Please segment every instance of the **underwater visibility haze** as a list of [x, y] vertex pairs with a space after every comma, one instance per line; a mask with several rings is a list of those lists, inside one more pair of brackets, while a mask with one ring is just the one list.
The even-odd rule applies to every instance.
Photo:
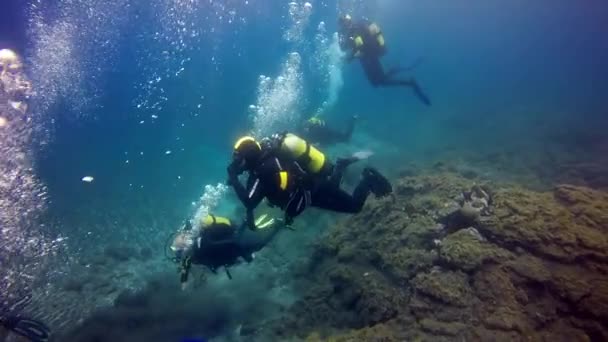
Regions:
[[[0, 8], [0, 341], [43, 341], [48, 328], [50, 341], [518, 341], [523, 340], [608, 341], [608, 5], [605, 1], [539, 0], [442, 1], [402, 0], [4, 0]], [[269, 166], [276, 174], [277, 184], [264, 184]], [[250, 200], [259, 196], [254, 219]], [[238, 192], [239, 176], [246, 189]]]

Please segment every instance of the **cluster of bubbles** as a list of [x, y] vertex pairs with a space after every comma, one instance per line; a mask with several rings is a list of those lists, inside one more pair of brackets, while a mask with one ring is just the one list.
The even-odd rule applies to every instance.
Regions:
[[28, 110], [27, 102], [32, 93], [32, 85], [24, 73], [22, 59], [11, 50], [3, 49], [0, 53], [0, 263], [0, 286], [3, 290], [3, 307], [20, 299], [23, 294], [31, 290], [30, 285], [38, 278], [43, 276], [43, 270], [49, 260], [49, 256], [54, 254], [61, 246], [62, 239], [53, 240], [41, 233], [41, 226], [38, 221], [39, 215], [43, 213], [47, 202], [45, 187], [36, 176], [33, 169], [32, 138], [34, 121]]
[[291, 25], [284, 33], [283, 37], [286, 41], [296, 43], [301, 42], [304, 35], [304, 31], [308, 24], [310, 16], [312, 12], [312, 4], [309, 2], [297, 2], [293, 1], [288, 4], [288, 9], [289, 17]]
[[85, 115], [102, 92], [102, 75], [113, 66], [116, 58], [115, 53], [120, 36], [121, 29], [128, 20], [128, 14], [130, 7], [128, 0], [119, 0], [108, 2], [101, 0], [61, 0], [52, 4], [36, 0], [29, 5], [29, 33], [32, 43], [32, 48], [28, 59], [31, 65], [31, 74], [37, 90], [33, 97], [36, 108], [37, 115], [44, 116], [52, 106], [61, 101], [66, 102], [77, 116]]
[[[360, 17], [365, 15], [375, 17], [374, 13], [378, 7], [381, 0], [337, 0], [337, 7], [338, 13], [347, 13], [352, 15], [356, 17]], [[385, 0], [388, 1], [393, 1], [391, 0]]]
[[224, 195], [227, 192], [228, 188], [225, 184], [219, 183], [216, 185], [206, 185], [204, 189], [203, 195], [199, 199], [198, 203], [194, 203], [197, 209], [192, 219], [191, 223], [194, 225], [195, 222], [199, 222], [208, 215], [210, 211], [217, 206]]
[[[178, 77], [183, 74], [191, 58], [189, 54], [195, 46], [200, 44], [201, 34], [201, 25], [196, 20], [198, 12], [199, 1], [193, 0], [161, 0], [159, 1], [152, 1], [148, 4], [153, 10], [154, 16], [144, 30], [152, 30], [141, 32], [139, 36], [141, 47], [140, 55], [137, 60], [138, 68], [146, 78], [136, 85], [138, 94], [134, 102], [137, 108], [149, 115], [158, 115], [169, 100], [163, 85], [163, 81]], [[135, 20], [146, 20], [139, 17]]]
[[[220, 59], [216, 57], [219, 53], [224, 26], [231, 24], [236, 31], [236, 24], [245, 24], [245, 18], [238, 16], [237, 9], [241, 1], [187, 0], [153, 0], [148, 3], [152, 14], [151, 18], [135, 18], [146, 22], [146, 25], [138, 35], [137, 60], [138, 73], [147, 76], [135, 86], [137, 93], [134, 104], [138, 112], [156, 119], [168, 104], [169, 100], [165, 85], [169, 80], [181, 77], [187, 73], [187, 69], [191, 66], [202, 46], [212, 48], [204, 54], [206, 59], [201, 63], [219, 68]], [[193, 203], [196, 209], [191, 221], [195, 222], [206, 216], [209, 211], [217, 205], [226, 192], [227, 187], [222, 184], [205, 186], [202, 194], [198, 201]], [[198, 103], [196, 111], [201, 111], [202, 103]], [[200, 96], [200, 101], [204, 100], [204, 96]]]
[[250, 105], [250, 114], [253, 119], [253, 135], [259, 137], [267, 136], [274, 132], [281, 131], [293, 126], [299, 118], [297, 110], [302, 90], [301, 56], [297, 53], [293, 52], [288, 55], [287, 59], [283, 64], [280, 74], [274, 79], [267, 76], [260, 76], [259, 80], [257, 100], [256, 105]]
[[342, 72], [342, 62], [344, 54], [340, 48], [339, 43], [339, 38], [337, 33], [333, 33], [332, 35], [328, 35], [325, 22], [320, 22], [317, 28], [317, 32], [314, 39], [315, 49], [313, 59], [315, 63], [316, 72], [322, 76], [322, 81], [325, 88], [326, 99], [317, 111], [317, 115], [325, 114], [323, 113], [332, 107], [337, 101], [339, 93], [344, 84]]
[[[204, 65], [212, 65], [218, 72], [221, 62], [218, 57], [225, 25], [231, 25], [234, 33], [238, 31], [238, 25], [243, 25], [247, 22], [244, 17], [239, 16], [237, 9], [239, 5], [237, 1], [189, 0], [151, 0], [146, 4], [151, 10], [152, 18], [136, 16], [135, 20], [144, 22], [138, 35], [137, 60], [138, 74], [146, 75], [144, 79], [136, 84], [137, 95], [133, 102], [139, 112], [149, 115], [158, 115], [170, 102], [164, 85], [170, 80], [181, 77], [186, 74], [188, 69], [193, 63], [200, 56], [201, 46], [211, 46], [209, 50], [205, 50]], [[200, 102], [196, 108], [201, 108]]]

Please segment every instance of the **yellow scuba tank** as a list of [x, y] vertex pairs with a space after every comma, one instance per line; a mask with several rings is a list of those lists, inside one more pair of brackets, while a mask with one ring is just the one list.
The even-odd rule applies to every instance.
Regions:
[[356, 49], [361, 49], [364, 44], [363, 38], [360, 36], [356, 36], [353, 41]]
[[305, 140], [291, 133], [287, 133], [283, 139], [280, 146], [280, 150], [297, 160], [302, 168], [309, 173], [315, 174], [320, 172], [325, 165], [325, 155]]
[[233, 235], [235, 231], [235, 227], [231, 223], [230, 219], [209, 214], [205, 218], [201, 219], [201, 229], [203, 233], [207, 240], [212, 241], [217, 241], [221, 240], [230, 239]]
[[377, 43], [380, 48], [384, 48], [385, 46], [385, 41], [381, 30], [379, 26], [375, 23], [371, 23], [368, 27], [368, 31], [370, 35], [376, 38]]
[[231, 223], [229, 219], [222, 217], [214, 216], [216, 215], [209, 214], [201, 220], [201, 227], [204, 229], [208, 228], [212, 226], [220, 225], [225, 226], [231, 226]]

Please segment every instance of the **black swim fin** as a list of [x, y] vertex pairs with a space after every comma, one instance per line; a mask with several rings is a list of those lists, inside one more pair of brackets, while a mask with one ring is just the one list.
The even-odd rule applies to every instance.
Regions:
[[392, 186], [386, 177], [385, 177], [378, 171], [374, 168], [368, 167], [363, 170], [363, 175], [368, 183], [372, 192], [377, 197], [383, 197], [388, 195], [392, 193]]
[[412, 86], [412, 90], [413, 90], [415, 95], [417, 96], [419, 100], [427, 106], [431, 106], [431, 102], [429, 98], [422, 90], [417, 83], [415, 80]]

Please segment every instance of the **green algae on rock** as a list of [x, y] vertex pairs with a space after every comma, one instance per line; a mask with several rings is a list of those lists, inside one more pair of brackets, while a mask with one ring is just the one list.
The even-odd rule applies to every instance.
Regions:
[[570, 185], [560, 185], [552, 192], [538, 192], [507, 185], [493, 185], [487, 207], [469, 222], [472, 226], [441, 224], [441, 219], [462, 209], [468, 191], [476, 186], [471, 179], [444, 172], [403, 178], [397, 181], [394, 199], [370, 200], [361, 214], [348, 217], [328, 231], [318, 242], [315, 254], [309, 265], [311, 281], [315, 285], [308, 290], [307, 300], [298, 302], [286, 315], [299, 323], [293, 333], [317, 341], [406, 341], [500, 340], [509, 341], [536, 340], [558, 340], [579, 341], [608, 340], [608, 329], [602, 322], [608, 321], [608, 246], [605, 235], [608, 224], [608, 193]]
[[471, 271], [476, 269], [485, 263], [490, 262], [496, 263], [510, 259], [514, 257], [512, 253], [505, 249], [501, 248], [486, 241], [482, 241], [467, 229], [463, 229], [447, 236], [446, 238], [441, 241], [440, 252], [440, 259], [451, 266], [467, 271]]

